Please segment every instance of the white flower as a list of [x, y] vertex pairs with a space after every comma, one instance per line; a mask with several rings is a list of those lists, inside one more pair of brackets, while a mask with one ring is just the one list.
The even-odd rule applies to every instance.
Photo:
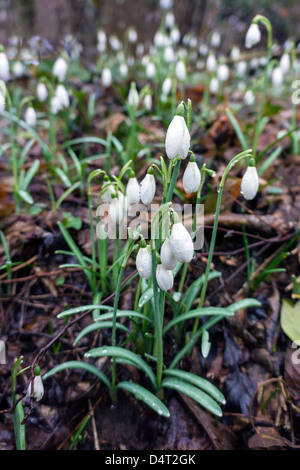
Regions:
[[169, 159], [179, 157], [182, 159], [186, 159], [190, 146], [190, 135], [185, 120], [182, 116], [175, 115], [168, 127], [166, 135], [165, 144], [166, 153]]
[[257, 24], [253, 23], [252, 23], [249, 28], [246, 34], [245, 41], [245, 47], [247, 48], [251, 48], [255, 45], [260, 42], [261, 38], [261, 33], [259, 28]]
[[64, 85], [60, 84], [56, 87], [55, 92], [55, 96], [58, 98], [60, 105], [61, 108], [68, 108], [70, 104], [70, 101], [68, 93]]
[[37, 97], [40, 102], [44, 102], [47, 99], [48, 95], [48, 91], [46, 85], [43, 83], [38, 83], [36, 90]]
[[227, 65], [225, 64], [220, 64], [217, 69], [217, 75], [220, 82], [224, 82], [228, 80], [229, 76], [229, 69]]
[[179, 29], [177, 27], [173, 27], [170, 33], [170, 35], [171, 41], [175, 44], [177, 44], [180, 40], [181, 35]]
[[20, 77], [24, 74], [25, 68], [22, 62], [20, 61], [16, 61], [13, 65], [12, 69], [13, 73], [14, 76], [18, 78]]
[[177, 62], [175, 68], [175, 72], [176, 76], [179, 81], [184, 81], [186, 78], [186, 68], [185, 63], [181, 60]]
[[166, 77], [162, 85], [162, 95], [164, 96], [168, 96], [172, 89], [172, 81], [171, 77]]
[[31, 106], [30, 106], [26, 109], [24, 119], [25, 117], [25, 122], [31, 127], [35, 127], [36, 125], [37, 118], [36, 113], [33, 107]]
[[148, 79], [152, 79], [155, 76], [156, 70], [155, 64], [153, 62], [149, 62], [146, 67], [146, 76]]
[[283, 76], [282, 69], [279, 67], [275, 67], [272, 72], [272, 84], [274, 88], [276, 88], [280, 86], [282, 84], [283, 80]]
[[251, 106], [253, 105], [255, 100], [255, 96], [252, 90], [248, 89], [250, 90], [247, 90], [244, 97], [244, 101], [247, 106]]
[[0, 79], [4, 81], [5, 81], [9, 80], [10, 76], [9, 63], [6, 53], [3, 51], [1, 52], [0, 53]]
[[167, 28], [171, 29], [175, 24], [175, 17], [173, 13], [174, 12], [168, 11], [170, 12], [167, 12], [165, 19], [165, 23]]
[[259, 180], [257, 171], [255, 166], [248, 166], [246, 171], [242, 179], [241, 186], [241, 193], [246, 200], [253, 200], [256, 195], [258, 190], [259, 184]]
[[214, 31], [212, 34], [211, 39], [211, 46], [215, 48], [216, 48], [220, 47], [221, 39], [220, 33], [218, 31]]
[[110, 203], [112, 200], [112, 196], [116, 195], [116, 193], [115, 186], [111, 183], [109, 183], [105, 181], [105, 183], [103, 187], [103, 192], [101, 196], [101, 202], [106, 203]]
[[194, 248], [192, 238], [187, 230], [181, 222], [176, 222], [178, 223], [174, 223], [171, 231], [170, 240], [172, 250], [177, 260], [182, 263], [185, 262], [190, 262], [193, 257], [194, 252]]
[[166, 10], [172, 8], [173, 6], [173, 0], [160, 0], [160, 4], [161, 8]]
[[239, 59], [240, 55], [240, 49], [236, 46], [235, 45], [232, 49], [230, 54], [231, 58], [233, 61], [237, 61]]
[[139, 274], [143, 279], [147, 280], [151, 277], [152, 271], [152, 262], [151, 255], [150, 251], [147, 246], [145, 247], [140, 247], [136, 257], [136, 267]]
[[290, 58], [289, 54], [288, 53], [284, 53], [281, 57], [279, 64], [279, 65], [281, 69], [283, 74], [287, 74], [290, 70], [291, 65]]
[[106, 68], [103, 69], [101, 79], [102, 79], [102, 83], [104, 87], [110, 87], [110, 86], [112, 82], [112, 74], [110, 69], [106, 67]]
[[212, 94], [216, 94], [218, 92], [219, 88], [219, 81], [217, 77], [213, 77], [210, 81], [209, 87], [211, 95]]
[[178, 262], [172, 250], [171, 244], [169, 238], [166, 238], [162, 246], [160, 255], [161, 257], [161, 262], [165, 269], [170, 270], [174, 270]]
[[146, 110], [150, 111], [152, 108], [152, 98], [151, 94], [147, 94], [144, 99], [144, 103]]
[[156, 191], [156, 187], [155, 178], [153, 174], [149, 173], [147, 173], [140, 185], [140, 194], [141, 200], [144, 205], [147, 205], [151, 203], [154, 197]]
[[167, 46], [164, 51], [164, 59], [166, 63], [170, 63], [175, 62], [176, 58], [176, 55], [172, 46]]
[[140, 200], [140, 186], [135, 176], [133, 176], [129, 178], [126, 188], [126, 194], [128, 205], [129, 206], [133, 204], [138, 204]]
[[238, 62], [236, 67], [237, 71], [237, 75], [240, 77], [243, 77], [245, 74], [247, 69], [247, 65], [246, 61], [241, 61], [239, 62]]
[[128, 74], [128, 67], [126, 63], [122, 63], [119, 68], [119, 72], [122, 77], [126, 77]]
[[[44, 388], [42, 379], [41, 375], [38, 375], [34, 377], [33, 387], [34, 393], [33, 395], [36, 400], [39, 401], [41, 400], [44, 394]], [[26, 395], [27, 397], [31, 397], [31, 389], [32, 387], [31, 380], [28, 386]]]
[[4, 83], [0, 81], [0, 108], [0, 112], [3, 112], [5, 109], [5, 86], [2, 87], [1, 84], [3, 84]]
[[206, 62], [206, 68], [208, 72], [212, 72], [216, 70], [217, 66], [217, 61], [215, 55], [211, 53], [212, 54], [209, 54], [207, 59]]
[[50, 107], [51, 105], [51, 111], [53, 114], [57, 114], [61, 109], [61, 104], [59, 99], [55, 94], [51, 100]]
[[190, 161], [187, 166], [184, 172], [183, 177], [183, 185], [184, 189], [187, 194], [193, 193], [198, 191], [201, 181], [201, 176], [199, 168], [196, 162], [194, 161]]
[[167, 270], [162, 264], [158, 264], [156, 270], [156, 280], [158, 285], [161, 290], [165, 291], [170, 290], [173, 286], [174, 282], [174, 278], [173, 274], [171, 270]]
[[128, 30], [128, 38], [130, 43], [136, 43], [138, 38], [137, 32], [135, 28], [134, 29], [133, 27]]
[[59, 79], [59, 81], [64, 81], [66, 76], [67, 70], [67, 63], [63, 57], [59, 57], [54, 63], [52, 71], [53, 75]]
[[135, 87], [131, 87], [129, 91], [128, 98], [128, 102], [131, 107], [136, 108], [138, 107], [139, 101], [139, 94]]
[[112, 198], [111, 202], [110, 203], [108, 213], [110, 218], [113, 222], [117, 222], [122, 220], [124, 216], [124, 214], [127, 209], [128, 205], [126, 196], [125, 196], [119, 191], [118, 190], [117, 196]]

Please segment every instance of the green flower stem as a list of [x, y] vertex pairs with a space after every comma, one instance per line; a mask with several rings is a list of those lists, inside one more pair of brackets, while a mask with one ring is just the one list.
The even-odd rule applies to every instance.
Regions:
[[267, 61], [264, 73], [260, 103], [259, 109], [254, 136], [253, 145], [253, 153], [252, 155], [255, 160], [256, 157], [258, 141], [263, 114], [265, 102], [268, 80], [269, 68], [271, 59], [272, 47], [272, 27], [270, 21], [265, 17], [261, 15], [256, 15], [254, 19], [253, 18], [253, 23], [257, 23], [260, 22], [266, 27], [268, 35], [267, 48]]
[[160, 388], [162, 380], [163, 360], [163, 348], [162, 325], [162, 321], [159, 302], [159, 296], [157, 283], [156, 278], [156, 251], [152, 247], [151, 251], [152, 261], [152, 281], [154, 296], [154, 306], [155, 328], [155, 334], [154, 355], [157, 359], [157, 387]]
[[[204, 280], [203, 284], [198, 308], [202, 308], [204, 301], [207, 288], [209, 274], [211, 266], [214, 250], [217, 232], [218, 224], [218, 219], [219, 217], [223, 190], [226, 178], [228, 173], [235, 164], [239, 161], [244, 158], [248, 158], [251, 154], [251, 150], [246, 150], [233, 158], [229, 163], [226, 168], [221, 180], [219, 188], [218, 196], [213, 228], [209, 251]], [[195, 319], [193, 330], [194, 335], [198, 329], [199, 317]]]
[[170, 202], [172, 198], [178, 175], [181, 164], [181, 160], [182, 159], [178, 158], [173, 168], [172, 174], [168, 188], [166, 196], [165, 202]]

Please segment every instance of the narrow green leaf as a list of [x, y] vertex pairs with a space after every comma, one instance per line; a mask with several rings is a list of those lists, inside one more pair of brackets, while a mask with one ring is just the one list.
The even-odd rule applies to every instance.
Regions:
[[[93, 331], [105, 328], [112, 328], [114, 322], [110, 321], [96, 321], [98, 322], [89, 325], [81, 330], [79, 334], [77, 336], [73, 344], [74, 346], [85, 336]], [[130, 334], [130, 330], [125, 326], [122, 324], [117, 322], [116, 324], [116, 328], [121, 330], [129, 334]]]
[[218, 402], [225, 405], [226, 401], [224, 396], [218, 389], [218, 388], [207, 380], [192, 373], [176, 369], [170, 369], [170, 368], [163, 371], [163, 375], [172, 376], [174, 377], [190, 383], [193, 385], [202, 389]]
[[79, 361], [68, 361], [66, 362], [58, 365], [53, 368], [47, 372], [43, 375], [43, 380], [45, 380], [57, 373], [67, 369], [80, 369], [90, 373], [94, 375], [101, 381], [110, 389], [111, 389], [111, 385], [108, 379], [103, 372], [102, 372], [94, 366], [94, 365]]
[[151, 382], [154, 388], [156, 388], [156, 379], [154, 374], [151, 368], [141, 357], [129, 350], [119, 347], [107, 346], [103, 346], [105, 347], [95, 348], [85, 353], [85, 357], [103, 357], [107, 356], [112, 357], [128, 360], [132, 362], [135, 366], [143, 371], [147, 375]]
[[204, 330], [202, 335], [201, 344], [201, 349], [202, 355], [205, 359], [208, 355], [210, 350], [211, 345], [209, 336], [209, 332], [206, 330]]
[[30, 168], [27, 172], [25, 176], [22, 185], [22, 189], [26, 191], [32, 179], [38, 170], [40, 165], [40, 164], [39, 160], [35, 160]]
[[138, 305], [140, 308], [144, 306], [147, 302], [153, 298], [154, 292], [153, 287], [151, 287], [144, 292], [140, 298]]
[[231, 316], [235, 313], [233, 311], [226, 308], [212, 307], [209, 307], [205, 308], [192, 310], [172, 319], [171, 321], [167, 323], [163, 330], [163, 334], [164, 334], [174, 326], [179, 323], [181, 323], [194, 318], [202, 316], [213, 316], [220, 315]]
[[191, 398], [213, 414], [219, 417], [223, 416], [222, 415], [222, 411], [220, 407], [215, 400], [205, 393], [196, 387], [188, 383], [178, 379], [173, 378], [168, 378], [163, 380], [162, 385], [164, 388], [168, 388], [173, 389], [177, 391], [186, 395]]
[[18, 192], [19, 196], [27, 203], [29, 204], [33, 204], [34, 202], [34, 201], [31, 195], [28, 191], [20, 189]]
[[157, 413], [161, 416], [170, 417], [170, 412], [161, 400], [157, 398], [154, 394], [143, 387], [135, 383], [122, 381], [117, 384], [117, 388], [124, 390], [133, 394], [137, 399], [142, 401], [151, 408]]
[[[200, 290], [204, 280], [205, 276], [204, 274], [203, 274], [191, 284], [184, 294], [180, 303], [180, 308], [182, 309], [185, 304], [185, 310], [186, 312], [190, 311], [191, 308]], [[217, 271], [212, 271], [214, 272], [209, 273], [208, 280], [208, 282], [212, 280], [221, 276], [221, 273]]]
[[248, 150], [248, 146], [247, 143], [246, 138], [237, 120], [228, 107], [226, 110], [226, 113], [234, 129], [239, 140], [244, 151]]

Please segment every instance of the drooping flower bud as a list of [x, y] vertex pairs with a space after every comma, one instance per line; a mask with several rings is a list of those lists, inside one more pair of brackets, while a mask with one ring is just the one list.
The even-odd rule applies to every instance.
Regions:
[[172, 250], [171, 244], [169, 238], [166, 238], [161, 248], [161, 254], [160, 252], [161, 261], [162, 265], [168, 270], [174, 270], [178, 262]]
[[248, 90], [247, 90], [244, 96], [244, 101], [247, 106], [251, 106], [253, 105], [255, 100], [255, 96], [252, 90], [250, 89]]
[[26, 123], [31, 127], [35, 127], [36, 125], [37, 118], [36, 113], [33, 107], [31, 106], [30, 106], [26, 109], [24, 118]]
[[67, 64], [66, 60], [62, 57], [58, 57], [60, 58], [57, 58], [53, 66], [52, 72], [54, 76], [58, 78], [59, 81], [63, 82], [65, 79], [67, 71]]
[[195, 160], [195, 156], [192, 156], [184, 172], [183, 177], [183, 186], [186, 193], [188, 194], [192, 193], [197, 192], [200, 186], [201, 180], [201, 176], [199, 168]]
[[251, 48], [255, 45], [260, 42], [261, 38], [261, 33], [257, 23], [252, 23], [251, 24], [246, 34], [245, 41], [245, 47], [247, 48]]
[[105, 67], [102, 72], [101, 78], [103, 86], [106, 88], [110, 87], [112, 82], [112, 74], [110, 69], [106, 67]]
[[256, 167], [255, 166], [255, 162], [251, 160], [249, 165], [242, 179], [241, 186], [241, 193], [246, 200], [250, 200], [254, 199], [257, 193], [259, 185], [259, 179]]
[[217, 62], [216, 58], [214, 54], [210, 53], [206, 61], [206, 68], [208, 72], [214, 72], [216, 70], [217, 66]]
[[291, 62], [290, 57], [288, 53], [284, 53], [281, 57], [280, 60], [279, 65], [281, 69], [283, 74], [287, 74], [290, 70], [291, 66]]
[[209, 84], [209, 90], [212, 95], [214, 95], [218, 93], [219, 87], [219, 81], [217, 77], [212, 77]]
[[136, 257], [136, 267], [139, 274], [143, 279], [148, 280], [150, 279], [152, 272], [152, 260], [150, 251], [146, 244], [145, 240], [143, 238], [140, 243], [140, 247]]
[[229, 76], [229, 69], [227, 65], [225, 64], [220, 64], [217, 69], [217, 76], [220, 82], [224, 82], [228, 80]]
[[126, 188], [126, 194], [128, 205], [129, 206], [133, 204], [138, 204], [140, 200], [140, 186], [135, 176], [134, 172], [132, 172], [128, 181]]
[[55, 95], [54, 95], [51, 100], [50, 107], [51, 108], [51, 112], [56, 115], [61, 109], [61, 104], [59, 98]]
[[10, 77], [9, 62], [8, 58], [2, 46], [0, 46], [0, 79], [4, 81], [4, 82], [9, 80]]
[[48, 95], [48, 91], [46, 86], [44, 83], [40, 82], [37, 86], [36, 91], [38, 101], [43, 102], [47, 99]]
[[140, 194], [141, 200], [143, 204], [147, 205], [151, 203], [155, 195], [156, 189], [156, 184], [155, 179], [152, 168], [149, 168], [149, 169], [146, 175], [142, 181], [140, 185]]
[[167, 270], [163, 265], [164, 264], [158, 264], [156, 270], [156, 280], [158, 285], [161, 290], [165, 291], [170, 290], [173, 286], [174, 282], [174, 278], [173, 273], [171, 270]]
[[[33, 382], [33, 395], [36, 400], [39, 401], [41, 400], [44, 394], [44, 387], [41, 375], [40, 374], [40, 368], [37, 366], [35, 370], [35, 374]], [[30, 380], [27, 390], [26, 397], [31, 397], [32, 393], [32, 384]]]
[[127, 198], [123, 194], [121, 191], [118, 191], [117, 195], [112, 195], [112, 199], [109, 206], [108, 212], [110, 219], [114, 222], [118, 222], [122, 221], [123, 218], [126, 211], [128, 207]]
[[276, 88], [280, 86], [283, 82], [283, 73], [281, 68], [279, 67], [275, 67], [272, 72], [272, 78], [271, 76], [272, 82], [272, 84], [274, 88]]
[[61, 108], [68, 108], [70, 104], [70, 100], [69, 95], [64, 85], [60, 84], [56, 86], [55, 94], [59, 101]]
[[175, 68], [175, 73], [178, 80], [184, 82], [186, 78], [186, 68], [185, 63], [181, 60], [177, 62]]
[[137, 108], [139, 103], [139, 94], [136, 88], [135, 84], [132, 84], [129, 91], [128, 96], [128, 104], [133, 108]]
[[192, 239], [189, 233], [177, 216], [177, 219], [175, 220], [171, 230], [170, 241], [172, 250], [177, 260], [182, 263], [185, 262], [189, 262], [192, 260], [194, 253], [194, 248]]
[[184, 117], [179, 115], [175, 115], [168, 127], [166, 135], [165, 143], [165, 147], [166, 153], [169, 159], [179, 157], [184, 160], [187, 157], [190, 146], [190, 135]]

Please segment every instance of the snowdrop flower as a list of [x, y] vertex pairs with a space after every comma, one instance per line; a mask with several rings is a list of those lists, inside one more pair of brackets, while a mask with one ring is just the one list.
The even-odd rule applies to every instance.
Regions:
[[110, 87], [112, 82], [112, 74], [110, 69], [106, 67], [106, 68], [103, 69], [101, 77], [102, 83], [105, 88]]
[[212, 34], [211, 39], [211, 46], [215, 48], [216, 48], [220, 47], [221, 39], [220, 33], [218, 31], [214, 31]]
[[186, 68], [185, 63], [181, 60], [177, 62], [175, 68], [175, 72], [176, 76], [179, 81], [185, 81], [186, 77]]
[[117, 36], [113, 34], [109, 37], [109, 41], [111, 48], [115, 51], [119, 51], [122, 47], [121, 43]]
[[166, 63], [170, 63], [175, 62], [176, 58], [176, 55], [172, 46], [167, 46], [164, 51], [164, 59]]
[[217, 75], [220, 82], [224, 82], [228, 80], [229, 76], [229, 69], [227, 65], [225, 64], [220, 64], [217, 69]]
[[216, 58], [214, 54], [210, 53], [206, 61], [206, 68], [208, 72], [213, 72], [215, 71], [217, 67], [217, 63]]
[[168, 11], [166, 15], [165, 20], [166, 27], [170, 29], [174, 26], [175, 22], [175, 17], [172, 11]]
[[216, 94], [218, 92], [219, 88], [219, 82], [217, 77], [213, 77], [210, 82], [209, 87], [211, 95], [212, 94]]
[[247, 106], [251, 106], [253, 105], [255, 100], [255, 96], [252, 90], [248, 89], [250, 90], [247, 90], [244, 96], [244, 101]]
[[60, 84], [56, 86], [55, 93], [55, 94], [59, 101], [61, 109], [64, 108], [68, 108], [70, 104], [70, 101], [68, 93], [64, 85]]
[[56, 115], [61, 109], [61, 104], [59, 99], [55, 94], [52, 99], [50, 104], [51, 112]]
[[137, 254], [136, 259], [136, 267], [139, 274], [142, 278], [142, 279], [149, 280], [151, 276], [152, 272], [152, 260], [150, 251], [146, 244], [145, 240], [143, 238], [140, 243], [140, 247]]
[[182, 263], [191, 261], [193, 257], [194, 253], [194, 248], [192, 239], [189, 233], [177, 216], [178, 220], [175, 220], [172, 228], [170, 236], [170, 240], [172, 251], [177, 260]]
[[132, 44], [137, 42], [138, 37], [136, 29], [132, 27], [128, 31], [128, 39], [131, 44], [132, 42]]
[[139, 95], [137, 90], [134, 83], [133, 85], [132, 83], [128, 96], [128, 103], [131, 107], [136, 108], [138, 107], [139, 101]]
[[116, 195], [116, 192], [115, 187], [110, 181], [108, 177], [104, 177], [104, 184], [102, 189], [101, 202], [105, 203], [109, 203], [112, 201], [112, 197]]
[[140, 185], [140, 196], [141, 200], [144, 205], [147, 205], [151, 203], [155, 195], [156, 189], [156, 185], [155, 178], [151, 166], [146, 175], [142, 181]]
[[128, 205], [126, 196], [124, 196], [119, 190], [117, 194], [118, 195], [111, 195], [112, 199], [109, 206], [108, 213], [108, 214], [110, 218], [113, 222], [117, 222], [122, 220], [124, 216], [124, 214], [127, 209]]
[[173, 286], [174, 282], [174, 278], [173, 274], [171, 270], [167, 270], [163, 265], [164, 264], [158, 264], [156, 270], [156, 280], [159, 287], [162, 291], [166, 291], [171, 289]]
[[[39, 367], [37, 367], [35, 373], [35, 374], [39, 374], [34, 376], [33, 387], [33, 395], [36, 400], [39, 401], [41, 400], [44, 394], [44, 387], [41, 375], [40, 376], [40, 371]], [[27, 390], [26, 397], [31, 397], [31, 392], [32, 384], [30, 380]]]
[[122, 63], [121, 65], [120, 63], [119, 71], [120, 75], [124, 78], [128, 75], [128, 65], [126, 63]]
[[155, 64], [153, 62], [149, 62], [146, 67], [146, 76], [148, 79], [152, 79], [155, 76], [156, 70]]
[[283, 76], [282, 69], [279, 67], [275, 67], [272, 72], [272, 84], [274, 88], [276, 88], [280, 86], [282, 84], [283, 80]]
[[177, 44], [180, 40], [181, 35], [179, 30], [176, 26], [174, 29], [173, 27], [170, 33], [170, 37], [171, 41], [175, 44]]
[[31, 127], [35, 127], [36, 125], [37, 118], [36, 113], [33, 107], [31, 106], [30, 106], [26, 109], [24, 118], [26, 123]]
[[200, 186], [201, 180], [201, 176], [199, 168], [195, 160], [195, 156], [192, 156], [184, 172], [183, 177], [183, 186], [186, 193], [189, 194], [197, 192]]
[[259, 28], [257, 24], [252, 22], [246, 34], [245, 41], [245, 47], [247, 48], [251, 48], [255, 45], [260, 42], [261, 38], [261, 33]]
[[279, 64], [279, 65], [281, 69], [283, 74], [287, 74], [290, 70], [291, 65], [290, 61], [290, 57], [288, 53], [284, 53], [281, 57]]
[[257, 193], [259, 185], [259, 180], [257, 170], [255, 166], [253, 161], [250, 161], [250, 163], [242, 179], [241, 186], [241, 193], [246, 200], [250, 200], [254, 199]]
[[10, 76], [9, 63], [8, 58], [6, 54], [3, 49], [0, 48], [0, 79], [4, 81], [4, 82], [9, 80]]
[[144, 104], [147, 111], [150, 111], [152, 108], [152, 95], [148, 93], [148, 95], [147, 93], [144, 99]]
[[43, 102], [47, 99], [48, 95], [48, 91], [46, 86], [45, 84], [41, 82], [42, 83], [38, 83], [36, 90], [37, 97], [38, 101]]
[[172, 250], [171, 244], [169, 238], [166, 238], [161, 248], [161, 254], [160, 252], [161, 261], [162, 265], [168, 270], [172, 270], [176, 267], [178, 262]]
[[190, 146], [190, 135], [184, 117], [179, 115], [175, 115], [168, 127], [166, 135], [165, 143], [165, 147], [166, 153], [169, 159], [179, 157], [184, 160], [187, 157]]
[[245, 74], [247, 69], [247, 63], [245, 61], [241, 61], [236, 64], [237, 75], [240, 77], [244, 77]]
[[22, 62], [21, 61], [17, 61], [13, 64], [12, 71], [14, 76], [18, 78], [22, 76], [24, 74], [25, 68]]
[[140, 186], [135, 176], [134, 172], [131, 172], [126, 188], [126, 194], [128, 205], [129, 206], [133, 204], [138, 204], [140, 200]]
[[166, 77], [162, 85], [162, 94], [164, 97], [168, 96], [172, 89], [172, 81], [171, 77]]
[[66, 76], [67, 70], [67, 64], [66, 60], [62, 57], [59, 57], [55, 62], [53, 66], [52, 72], [54, 76], [58, 78], [59, 81], [64, 81]]
[[160, 4], [161, 8], [167, 10], [172, 8], [173, 6], [173, 0], [160, 0]]
[[235, 45], [232, 49], [230, 54], [231, 58], [233, 61], [237, 61], [239, 59], [240, 55], [240, 49], [236, 46]]
[[0, 113], [4, 111], [5, 109], [5, 96], [6, 92], [5, 85], [3, 81], [0, 81]]

